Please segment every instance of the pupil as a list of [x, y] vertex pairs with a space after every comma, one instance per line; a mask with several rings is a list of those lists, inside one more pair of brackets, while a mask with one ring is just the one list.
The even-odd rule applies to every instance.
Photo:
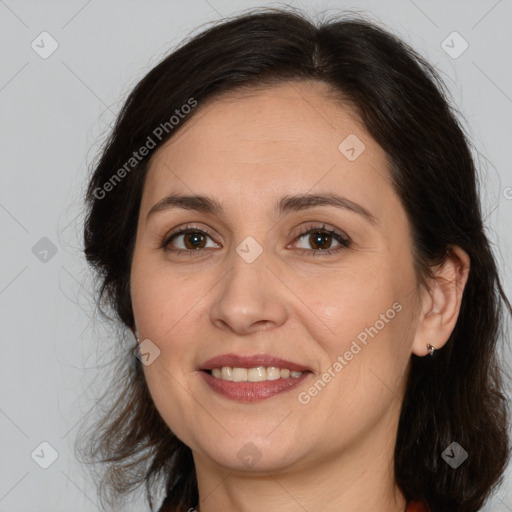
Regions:
[[[320, 240], [327, 238], [327, 239], [331, 236], [320, 232], [318, 233], [316, 233], [313, 235], [314, 239], [314, 244], [317, 244], [321, 246], [328, 245], [328, 241], [321, 242], [323, 241]], [[323, 248], [327, 248], [325, 247], [320, 247]]]
[[[196, 243], [200, 243], [202, 242], [204, 238], [202, 234], [196, 232], [188, 235], [185, 240], [188, 248], [195, 249], [201, 248], [202, 246], [195, 245]], [[192, 244], [191, 248], [188, 243], [189, 240], [192, 240]]]

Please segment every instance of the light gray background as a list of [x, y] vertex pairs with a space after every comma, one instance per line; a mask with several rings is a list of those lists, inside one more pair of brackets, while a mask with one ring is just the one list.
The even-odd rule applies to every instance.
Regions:
[[[1, 238], [0, 301], [2, 340], [0, 415], [1, 440], [0, 511], [97, 511], [95, 488], [73, 456], [72, 447], [79, 422], [88, 412], [94, 416], [95, 402], [89, 387], [98, 376], [96, 353], [103, 331], [92, 319], [91, 281], [81, 254], [81, 198], [89, 166], [130, 88], [174, 45], [204, 23], [253, 6], [277, 4], [260, 1], [210, 0], [164, 1], [43, 1], [0, 0], [0, 99], [1, 125], [0, 148], [1, 170], [0, 207]], [[485, 190], [482, 195], [489, 237], [493, 241], [508, 295], [512, 296], [512, 283], [510, 275], [512, 192], [511, 152], [512, 118], [512, 4], [511, 0], [453, 1], [398, 0], [392, 1], [326, 1], [291, 1], [293, 5], [315, 12], [354, 8], [381, 22], [416, 48], [440, 69], [466, 122], [466, 126], [476, 145]], [[512, 477], [509, 469], [506, 485], [484, 510], [495, 512], [512, 511]], [[58, 459], [45, 471], [30, 456], [44, 440], [58, 451]], [[47, 60], [40, 57], [30, 45], [45, 30], [58, 42], [58, 48]], [[455, 60], [440, 45], [455, 30], [470, 44], [467, 50]], [[45, 254], [43, 236], [54, 244], [58, 252]], [[134, 501], [132, 511], [146, 510]]]

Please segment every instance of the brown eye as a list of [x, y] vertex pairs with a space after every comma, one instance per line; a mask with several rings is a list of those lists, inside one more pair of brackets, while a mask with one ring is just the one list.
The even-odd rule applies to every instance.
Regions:
[[330, 244], [332, 243], [333, 239], [332, 235], [324, 232], [317, 232], [308, 235], [308, 242], [315, 250], [319, 249], [323, 249], [325, 250], [330, 248]]
[[206, 242], [206, 237], [202, 233], [196, 232], [188, 232], [183, 235], [183, 240], [185, 245], [187, 249], [201, 249], [205, 246]]
[[207, 246], [208, 240], [212, 238], [209, 234], [202, 230], [195, 228], [186, 228], [167, 236], [160, 246], [165, 249], [171, 252], [180, 252], [191, 253], [195, 251], [202, 252], [201, 250], [207, 248], [215, 248], [219, 246], [215, 244]]
[[[325, 226], [310, 226], [297, 237], [298, 240], [304, 239], [305, 246], [298, 248], [313, 255], [321, 254], [326, 255], [338, 252], [343, 249], [349, 247], [350, 241], [346, 236], [334, 230], [325, 229]], [[333, 241], [337, 244], [332, 248]]]

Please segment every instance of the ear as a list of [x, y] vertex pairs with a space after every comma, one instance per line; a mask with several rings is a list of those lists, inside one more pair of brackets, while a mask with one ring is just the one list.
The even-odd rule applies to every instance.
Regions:
[[435, 276], [429, 283], [428, 289], [422, 289], [420, 314], [412, 348], [412, 352], [420, 357], [428, 354], [427, 344], [431, 344], [437, 349], [442, 348], [448, 340], [456, 324], [461, 306], [462, 296], [468, 278], [470, 267], [470, 258], [464, 250], [457, 246], [452, 246], [448, 249], [445, 262], [435, 269]]
[[135, 325], [135, 328], [130, 328], [131, 331], [134, 336], [134, 337], [137, 341], [139, 339], [137, 327]]

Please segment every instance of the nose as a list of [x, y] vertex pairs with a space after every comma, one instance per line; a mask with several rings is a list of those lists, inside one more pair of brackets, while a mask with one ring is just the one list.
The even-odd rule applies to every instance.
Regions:
[[262, 253], [255, 261], [249, 263], [235, 253], [232, 266], [216, 288], [217, 293], [210, 310], [210, 320], [218, 328], [227, 330], [241, 335], [277, 327], [285, 322], [288, 314], [286, 307], [286, 288], [268, 267]]

